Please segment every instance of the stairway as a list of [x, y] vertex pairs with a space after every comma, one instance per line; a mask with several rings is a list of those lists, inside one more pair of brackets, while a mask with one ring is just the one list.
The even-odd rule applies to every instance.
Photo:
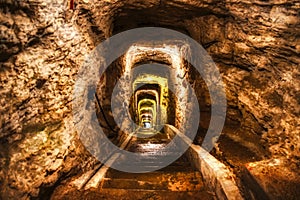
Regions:
[[189, 162], [184, 162], [186, 158], [185, 155], [172, 164], [160, 170], [146, 173], [129, 173], [118, 171], [110, 168], [103, 181], [101, 190], [102, 198], [107, 199], [122, 199], [126, 200], [141, 199], [200, 199], [206, 200], [213, 199], [213, 196], [207, 192], [203, 184], [201, 174], [198, 172], [193, 170], [192, 167], [187, 164]]
[[203, 184], [201, 174], [193, 169], [185, 155], [182, 156], [170, 165], [154, 172], [150, 170], [156, 166], [155, 158], [159, 156], [166, 156], [169, 154], [179, 154], [175, 151], [163, 151], [158, 154], [152, 153], [159, 148], [163, 148], [170, 140], [169, 136], [166, 134], [148, 131], [146, 130], [140, 130], [135, 137], [130, 143], [127, 149], [129, 151], [143, 153], [143, 161], [138, 161], [132, 163], [132, 167], [142, 163], [143, 167], [152, 172], [142, 173], [131, 173], [123, 172], [113, 169], [109, 169], [102, 183], [101, 192], [101, 198], [106, 199], [122, 199], [126, 200], [143, 199], [153, 199], [157, 200], [164, 199], [168, 200], [179, 199], [201, 199], [206, 200], [213, 199], [213, 196], [207, 192]]
[[[181, 156], [175, 148], [164, 148], [171, 140], [170, 136], [164, 133], [156, 132], [152, 129], [140, 129], [131, 139], [125, 150], [142, 154], [141, 160], [136, 160], [125, 164], [133, 169], [140, 166], [150, 172], [140, 173], [130, 173], [103, 166], [102, 168], [96, 167], [92, 170], [78, 177], [74, 177], [69, 184], [57, 188], [51, 199], [52, 200], [73, 200], [77, 199], [90, 200], [104, 199], [111, 200], [194, 200], [209, 200], [216, 199], [215, 194], [209, 193], [203, 182], [201, 173], [193, 168], [185, 154]], [[163, 168], [156, 170], [158, 163], [156, 158], [161, 158], [165, 159], [169, 156], [177, 155], [178, 159], [174, 162]], [[122, 166], [122, 162], [129, 160], [123, 155], [112, 160]], [[93, 185], [96, 187], [89, 187]]]

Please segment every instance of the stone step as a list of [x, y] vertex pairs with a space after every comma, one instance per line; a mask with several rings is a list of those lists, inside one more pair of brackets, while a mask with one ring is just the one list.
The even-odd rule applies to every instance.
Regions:
[[159, 177], [153, 177], [149, 176], [147, 180], [147, 177], [143, 177], [144, 179], [145, 180], [140, 180], [143, 178], [139, 177], [138, 177], [130, 179], [122, 179], [118, 178], [118, 179], [105, 178], [103, 183], [102, 188], [127, 189], [134, 189], [153, 190], [157, 190], [184, 191], [198, 191], [202, 189], [203, 185], [203, 183], [200, 178], [194, 177], [195, 176], [188, 177], [188, 175], [182, 176], [171, 176], [163, 175]]
[[168, 166], [169, 170], [164, 169], [162, 170], [146, 173], [130, 173], [122, 172], [117, 170], [111, 169], [106, 173], [103, 184], [103, 188], [109, 188], [132, 189], [137, 189], [160, 190], [169, 190], [170, 188], [176, 191], [192, 191], [201, 189], [203, 186], [202, 177], [200, 173], [191, 169], [187, 171], [186, 168], [175, 166], [174, 165], [171, 171], [169, 168], [173, 166]]
[[178, 192], [171, 191], [167, 191], [159, 190], [161, 191], [149, 190], [139, 190], [133, 189], [135, 190], [125, 189], [102, 189], [101, 192], [96, 193], [96, 192], [92, 193], [88, 193], [93, 196], [90, 196], [92, 197], [86, 199], [99, 199], [120, 200], [173, 200], [211, 200], [215, 199], [213, 195], [204, 190], [189, 192], [184, 192], [176, 191]]
[[[133, 165], [147, 165], [145, 166], [152, 165], [156, 165], [160, 164], [165, 165], [165, 161], [162, 159], [155, 158], [151, 157], [153, 158], [145, 158], [137, 160], [132, 160], [129, 162]], [[189, 166], [189, 165], [183, 162], [176, 162], [178, 163], [173, 163], [172, 166], [184, 167]], [[117, 164], [123, 164], [122, 159], [121, 161], [119, 161], [115, 164], [119, 163]]]
[[[131, 160], [129, 163], [123, 161], [123, 158], [117, 161], [116, 161], [115, 165], [123, 166], [126, 165], [126, 167], [130, 167], [127, 165], [132, 165], [133, 167], [135, 166], [140, 167], [145, 166], [149, 167], [156, 166], [165, 166], [166, 164], [164, 158], [156, 158], [153, 156], [152, 156], [148, 158], [147, 157], [140, 159]], [[169, 165], [171, 167], [186, 168], [191, 169], [191, 167], [190, 163], [182, 161], [176, 161]]]
[[141, 181], [130, 179], [104, 179], [104, 184], [103, 182], [102, 188], [106, 188], [123, 189], [131, 189], [150, 190], [168, 190], [168, 186], [166, 182], [162, 183], [164, 184], [159, 184], [151, 182], [145, 181]]
[[180, 165], [180, 167], [176, 165], [172, 165], [174, 164], [170, 165], [158, 170], [158, 171], [169, 172], [183, 172], [194, 171], [194, 169], [189, 165]]
[[171, 171], [167, 172], [161, 171], [157, 171], [146, 173], [129, 173], [121, 172], [117, 170], [110, 169], [107, 173], [105, 177], [105, 178], [116, 179], [132, 179], [144, 181], [159, 181], [164, 177], [166, 178], [171, 177], [175, 178], [176, 177], [194, 177], [200, 180], [201, 180], [201, 176], [200, 172], [190, 171], [186, 172]]
[[[193, 170], [194, 169], [190, 166], [179, 166], [181, 167], [176, 166], [172, 166], [172, 165], [165, 167], [161, 168], [161, 166], [156, 164], [143, 165], [139, 165], [139, 163], [133, 163], [130, 165], [125, 165], [127, 166], [122, 168], [125, 170], [126, 169], [144, 169], [150, 172], [151, 171], [158, 171], [171, 172], [173, 171], [184, 172]], [[123, 165], [119, 165], [120, 167]]]
[[135, 169], [138, 170], [136, 171], [143, 170], [150, 172], [157, 171], [170, 172], [174, 171], [181, 172], [186, 172], [195, 170], [191, 167], [191, 166], [183, 164], [177, 163], [179, 164], [173, 164], [166, 167], [162, 167], [164, 166], [164, 163], [152, 162], [131, 162], [130, 164], [126, 164], [126, 166], [122, 165], [122, 163], [116, 164], [115, 166], [123, 167], [124, 170], [129, 169]]
[[[126, 164], [126, 168], [128, 169], [135, 168], [144, 169], [147, 171], [162, 171], [166, 172], [171, 171], [180, 171], [178, 172], [187, 171], [192, 171], [194, 170], [185, 156], [186, 155], [183, 155], [174, 162], [167, 166], [157, 170], [157, 166], [164, 166], [164, 163], [161, 161], [158, 162], [156, 157], [151, 155], [149, 159], [145, 158], [147, 157], [138, 160], [132, 161], [131, 160], [130, 165], [129, 167], [127, 162]], [[125, 158], [120, 158], [122, 159], [117, 160], [115, 164], [117, 164], [121, 166], [125, 166], [124, 165], [121, 161]]]

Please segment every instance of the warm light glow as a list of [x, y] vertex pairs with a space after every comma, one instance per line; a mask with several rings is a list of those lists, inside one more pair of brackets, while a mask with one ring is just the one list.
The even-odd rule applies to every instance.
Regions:
[[[189, 76], [186, 73], [186, 69], [182, 58], [190, 56], [190, 49], [189, 45], [184, 41], [177, 41], [176, 43], [172, 43], [150, 44], [140, 43], [132, 45], [125, 54], [124, 61], [125, 70], [124, 71], [124, 76], [126, 79], [123, 86], [124, 92], [127, 91], [130, 93], [136, 91], [137, 85], [154, 84], [158, 84], [160, 87], [160, 96], [159, 101], [157, 101], [158, 110], [157, 119], [157, 124], [163, 124], [168, 122], [167, 109], [169, 105], [168, 94], [169, 89], [176, 95], [176, 99], [181, 100], [176, 103], [176, 118], [175, 126], [179, 127], [186, 122], [184, 121], [188, 119], [183, 117], [186, 112], [186, 106], [188, 102], [188, 97], [187, 92], [188, 88], [182, 86], [187, 84], [185, 80]], [[149, 74], [142, 74], [137, 77], [133, 79], [132, 74], [132, 68], [136, 66], [138, 62], [145, 61], [145, 56], [149, 61], [153, 61], [160, 60], [162, 56], [166, 63], [168, 63], [170, 69], [169, 72], [170, 72], [169, 77], [173, 77], [170, 80], [166, 77], [162, 77]], [[132, 87], [128, 86], [128, 81], [132, 81]], [[129, 103], [126, 98], [124, 101]], [[133, 105], [136, 111], [136, 105]]]
[[[138, 89], [138, 85], [156, 84], [159, 85], [160, 90], [160, 94], [158, 94], [158, 91], [154, 90], [143, 90], [137, 91], [135, 97], [135, 101], [138, 101], [138, 94], [143, 93], [148, 91], [150, 95], [151, 94], [155, 93], [154, 94], [156, 98], [156, 102], [154, 103], [157, 107], [153, 108], [156, 112], [153, 115], [154, 121], [155, 123], [157, 119], [157, 123], [162, 124], [166, 123], [167, 121], [167, 115], [168, 99], [167, 101], [168, 95], [168, 79], [166, 78], [150, 74], [144, 74], [139, 76], [134, 80], [133, 85], [133, 89], [134, 91]], [[138, 109], [140, 109], [140, 105], [138, 105]], [[158, 117], [159, 119], [156, 118]]]
[[151, 128], [151, 123], [149, 122], [144, 122], [144, 128]]
[[139, 147], [143, 150], [152, 151], [150, 152], [155, 152], [160, 150], [164, 148], [166, 144], [158, 144], [150, 143], [151, 142], [144, 144], [140, 144]]

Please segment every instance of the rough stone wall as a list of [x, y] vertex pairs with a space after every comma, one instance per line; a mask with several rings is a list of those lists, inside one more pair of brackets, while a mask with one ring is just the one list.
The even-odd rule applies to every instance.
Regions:
[[[112, 110], [111, 107], [112, 96], [113, 90], [119, 79], [123, 73], [124, 68], [122, 70], [123, 64], [122, 60], [123, 56], [111, 64], [106, 70], [103, 74], [99, 81], [97, 89], [97, 93], [100, 105], [97, 106], [97, 114], [98, 120], [102, 127], [104, 132], [109, 138], [114, 139], [116, 138], [120, 129], [117, 125], [113, 116]], [[120, 93], [118, 96], [113, 98], [120, 98], [122, 103], [122, 98], [123, 98]], [[99, 107], [101, 106], [102, 108]]]
[[[228, 11], [225, 17], [219, 18], [215, 15], [210, 15], [186, 21], [188, 30], [193, 38], [202, 43], [219, 67], [222, 73], [227, 92], [229, 117], [234, 118], [241, 123], [242, 129], [253, 134], [261, 135], [261, 142], [268, 145], [267, 146], [273, 155], [281, 155], [294, 158], [299, 156], [300, 151], [298, 143], [299, 139], [299, 131], [297, 127], [299, 126], [299, 92], [300, 88], [299, 81], [299, 14], [297, 10], [300, 5], [295, 1], [252, 2], [242, 1], [229, 1], [225, 4]], [[239, 137], [243, 138], [243, 134]]]
[[49, 2], [43, 1], [38, 2], [10, 1], [1, 1], [1, 49], [1, 123], [1, 170], [0, 177], [2, 198], [26, 199], [32, 197], [37, 197], [43, 194], [43, 188], [50, 188], [62, 179], [78, 170], [87, 163], [89, 157], [76, 137], [72, 118], [71, 107], [74, 79], [85, 54], [92, 48], [91, 42], [79, 32], [75, 25], [73, 17], [66, 17], [67, 14], [72, 15], [61, 1], [53, 1]]
[[69, 10], [69, 1], [56, 0], [46, 1], [18, 1], [2, 0], [0, 13], [1, 63], [0, 71], [1, 93], [0, 100], [1, 104], [0, 131], [1, 149], [0, 182], [2, 198], [16, 196], [20, 199], [40, 196], [44, 191], [40, 188], [52, 186], [74, 169], [80, 168], [88, 158], [88, 153], [82, 148], [75, 149], [80, 143], [76, 137], [72, 121], [72, 94], [76, 73], [83, 62], [84, 56], [100, 42], [115, 32], [145, 25], [170, 27], [188, 33], [205, 47], [219, 67], [226, 86], [229, 112], [229, 117], [238, 120], [244, 131], [235, 133], [235, 138], [245, 139], [253, 143], [258, 142], [250, 138], [259, 138], [264, 146], [275, 156], [285, 156], [298, 162], [300, 154], [299, 133], [300, 86], [299, 57], [300, 50], [299, 41], [299, 2], [295, 0], [253, 1], [217, 0], [193, 1], [186, 0], [178, 1], [125, 1], [121, 0], [111, 1], [95, 1], [89, 0], [75, 1], [75, 10]]

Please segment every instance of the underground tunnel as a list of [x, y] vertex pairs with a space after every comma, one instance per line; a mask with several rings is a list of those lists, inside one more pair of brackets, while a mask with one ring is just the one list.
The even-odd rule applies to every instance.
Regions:
[[[299, 199], [300, 139], [299, 123], [300, 109], [300, 85], [299, 0], [258, 0], [254, 1], [218, 0], [98, 0], [37, 0], [20, 1], [2, 0], [0, 10], [1, 65], [0, 70], [1, 91], [0, 150], [0, 199], [144, 199]], [[195, 50], [193, 44], [199, 45], [200, 53]], [[134, 34], [131, 39], [121, 34]], [[114, 38], [122, 39], [114, 46]], [[113, 54], [119, 55], [109, 60]]]

